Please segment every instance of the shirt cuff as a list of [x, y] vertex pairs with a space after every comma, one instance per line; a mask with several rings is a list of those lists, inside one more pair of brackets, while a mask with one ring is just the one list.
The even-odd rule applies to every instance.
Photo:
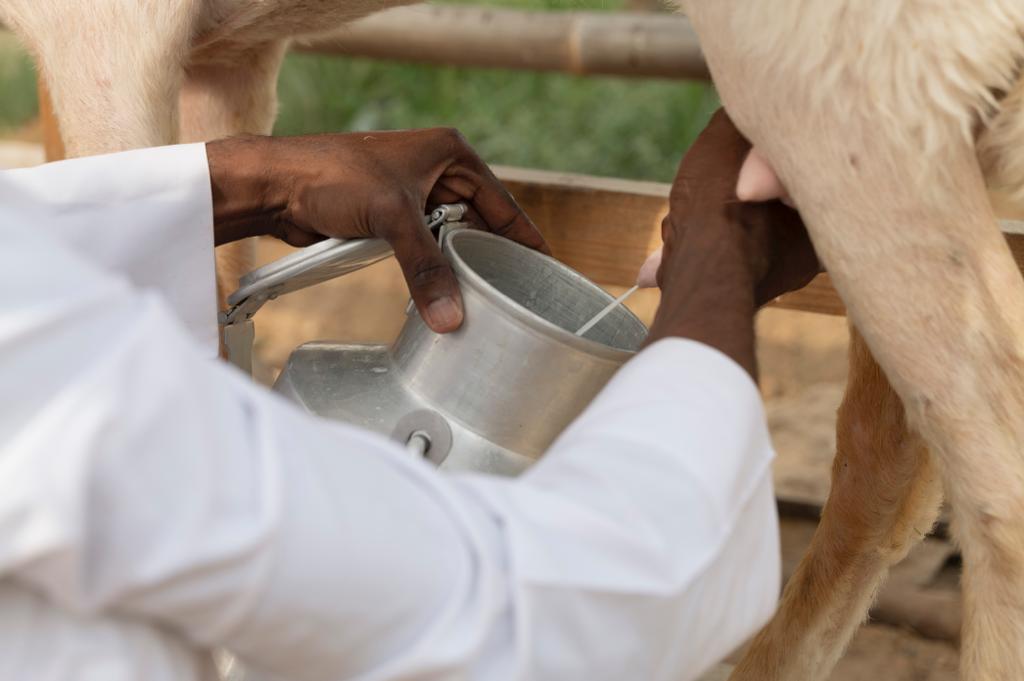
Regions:
[[46, 231], [93, 264], [127, 278], [136, 288], [157, 290], [208, 355], [216, 356], [218, 344], [212, 198], [205, 143], [152, 148], [70, 160], [2, 173], [0, 197], [14, 203], [16, 215], [33, 228]]
[[596, 428], [606, 437], [616, 440], [626, 440], [651, 450], [663, 450], [671, 442], [677, 461], [685, 465], [689, 475], [722, 517], [728, 517], [737, 499], [745, 498], [770, 466], [774, 456], [763, 403], [757, 385], [741, 366], [722, 352], [700, 342], [681, 338], [667, 338], [647, 347], [624, 366], [566, 434], [569, 438], [578, 436], [580, 428], [589, 431]]
[[[585, 552], [581, 545], [606, 543], [604, 523], [573, 519], [563, 503], [573, 500], [587, 518], [597, 514], [638, 528], [646, 527], [653, 556], [668, 546], [686, 547], [679, 561], [699, 563], [700, 552], [713, 553], [738, 523], [744, 522], [740, 511], [765, 483], [770, 490], [772, 449], [760, 395], [748, 374], [728, 357], [709, 347], [691, 340], [667, 339], [650, 346], [623, 367], [595, 400], [550, 448], [545, 456], [518, 479], [530, 490], [559, 490], [545, 501], [523, 489], [516, 493], [531, 499], [518, 505], [523, 515], [555, 532], [563, 524], [566, 536], [578, 536], [582, 542], [563, 541], [540, 551], [523, 551], [531, 556], [519, 566], [538, 582], [557, 583], [569, 554]], [[655, 590], [634, 572], [632, 560], [642, 552], [634, 544], [620, 563], [606, 558], [589, 565], [586, 580], [593, 589], [628, 584], [633, 593]], [[640, 532], [622, 540], [632, 544], [645, 542]], [[584, 537], [583, 525], [593, 527], [598, 539]]]

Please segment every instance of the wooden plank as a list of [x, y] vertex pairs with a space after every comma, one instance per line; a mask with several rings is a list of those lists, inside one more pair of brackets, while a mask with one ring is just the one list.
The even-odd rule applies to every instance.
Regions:
[[543, 232], [556, 257], [600, 284], [632, 286], [637, 272], [649, 253], [661, 244], [660, 224], [667, 211], [668, 185], [498, 166], [495, 172]]
[[828, 274], [824, 273], [815, 278], [808, 286], [799, 291], [784, 295], [774, 301], [773, 305], [780, 308], [840, 316], [845, 315], [845, 306], [833, 286]]
[[[552, 248], [554, 255], [596, 282], [613, 286], [632, 286], [639, 268], [649, 253], [661, 245], [660, 224], [667, 211], [670, 185], [556, 172], [497, 166], [495, 172], [541, 229]], [[845, 315], [845, 308], [826, 273], [802, 290], [781, 297], [772, 304], [782, 308], [834, 315]], [[1003, 221], [1002, 226], [1011, 250], [1019, 266], [1024, 267], [1024, 222]]]

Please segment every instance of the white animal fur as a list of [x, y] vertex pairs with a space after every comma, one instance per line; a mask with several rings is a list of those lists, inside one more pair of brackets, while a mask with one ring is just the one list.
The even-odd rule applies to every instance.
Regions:
[[[47, 82], [68, 156], [79, 156], [180, 142], [203, 141], [240, 133], [269, 134], [277, 112], [276, 80], [289, 36], [322, 31], [388, 6], [406, 4], [404, 0], [29, 0], [0, 0], [0, 20], [22, 37]], [[218, 249], [218, 281], [222, 296], [234, 289], [238, 276], [252, 268], [252, 255], [245, 244], [236, 244]]]
[[[980, 126], [1004, 131], [1011, 119], [1021, 127], [1020, 110], [999, 102], [995, 93], [1012, 91], [1020, 79], [1024, 50], [1019, 28], [1024, 25], [1024, 3], [1017, 0], [994, 0], [980, 3], [967, 0], [779, 0], [750, 3], [728, 16], [728, 28], [734, 37], [751, 36], [750, 42], [737, 40], [731, 47], [759, 66], [766, 75], [785, 73], [794, 78], [785, 89], [794, 102], [811, 107], [800, 115], [812, 116], [826, 105], [841, 116], [836, 122], [849, 123], [860, 117], [884, 122], [908, 156], [930, 158], [947, 140], [948, 125], [958, 126], [965, 139], [974, 139]], [[1017, 188], [1024, 188], [1024, 174], [1007, 179]], [[1005, 147], [997, 138], [984, 147], [995, 151]], [[840, 103], [827, 101], [838, 94], [844, 98]], [[690, 5], [699, 5], [705, 0], [691, 0]]]
[[786, 589], [778, 614], [759, 636], [732, 677], [746, 681], [803, 681], [826, 678], [865, 612], [886, 572], [930, 527], [938, 505], [937, 474], [953, 506], [954, 531], [963, 549], [965, 612], [960, 675], [968, 681], [1024, 679], [1024, 359], [1024, 283], [997, 225], [985, 182], [1012, 198], [1024, 196], [1024, 87], [1019, 76], [1024, 53], [1024, 3], [1019, 0], [777, 0], [686, 0], [681, 4], [696, 26], [721, 96], [737, 125], [762, 149], [793, 196], [859, 332], [852, 342], [850, 387], [841, 410], [833, 488], [812, 548]]

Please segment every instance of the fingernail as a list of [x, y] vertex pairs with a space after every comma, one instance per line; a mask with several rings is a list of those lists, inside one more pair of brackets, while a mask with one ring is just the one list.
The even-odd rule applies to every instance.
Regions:
[[454, 330], [462, 323], [462, 312], [460, 308], [452, 297], [446, 296], [433, 301], [427, 306], [425, 315], [428, 325], [435, 331], [443, 333]]

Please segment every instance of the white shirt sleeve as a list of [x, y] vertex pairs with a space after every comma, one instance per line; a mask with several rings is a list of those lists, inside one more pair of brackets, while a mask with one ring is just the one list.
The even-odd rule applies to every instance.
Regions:
[[560, 679], [692, 679], [762, 625], [772, 611], [779, 586], [779, 548], [769, 466], [771, 451], [757, 389], [740, 368], [710, 348], [682, 340], [662, 341], [633, 359], [533, 470], [516, 480], [439, 473], [380, 436], [306, 415], [223, 364], [207, 360], [163, 297], [99, 266], [101, 261], [50, 231], [0, 221], [0, 385], [5, 386], [0, 428], [0, 574], [40, 592], [71, 612], [147, 619], [203, 647], [225, 646], [266, 677], [294, 681], [360, 678]]
[[102, 269], [118, 272], [138, 288], [158, 289], [174, 313], [211, 356], [216, 356], [218, 345], [216, 309], [212, 196], [205, 144], [198, 143], [137, 150], [50, 163], [26, 169], [0, 171], [0, 222], [15, 223], [50, 234], [76, 253]]

